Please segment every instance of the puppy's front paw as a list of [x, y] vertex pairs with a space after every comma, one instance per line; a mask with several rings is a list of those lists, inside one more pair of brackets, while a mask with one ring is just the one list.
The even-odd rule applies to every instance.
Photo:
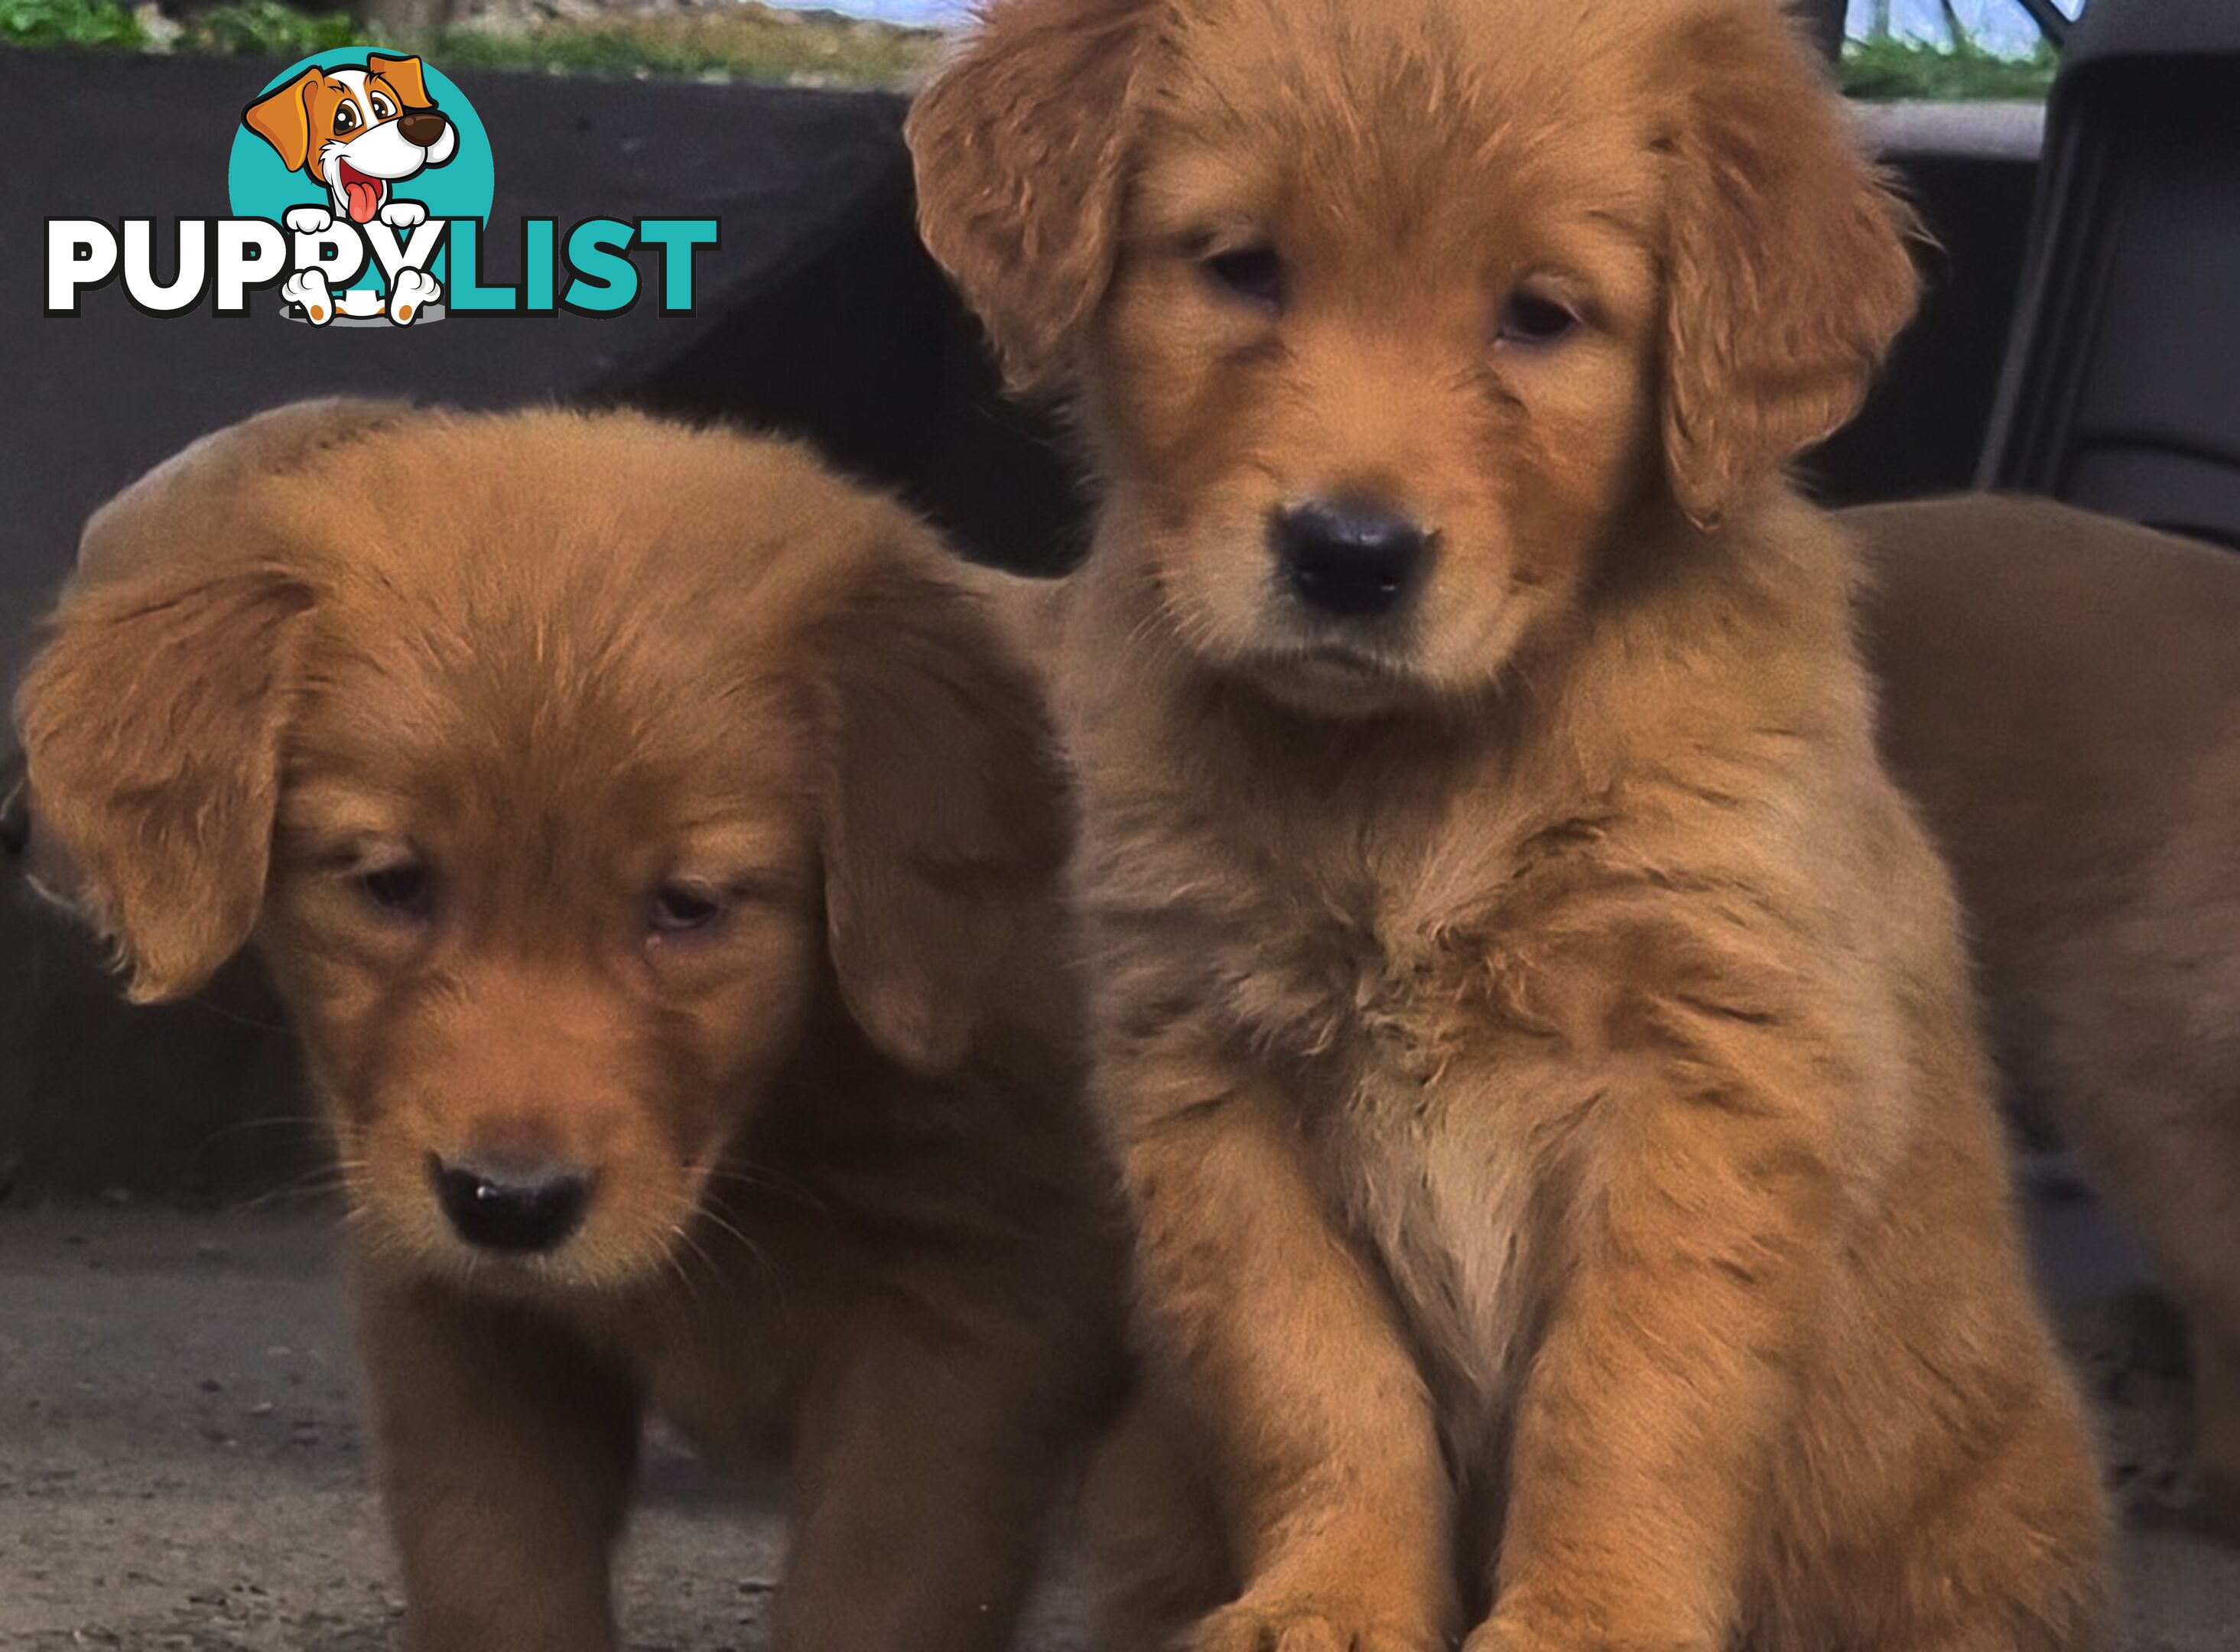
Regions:
[[1651, 1638], [1621, 1635], [1610, 1638], [1599, 1630], [1583, 1626], [1566, 1626], [1544, 1622], [1533, 1623], [1498, 1616], [1480, 1626], [1463, 1642], [1462, 1652], [1619, 1652], [1635, 1648], [1693, 1649], [1697, 1642], [1669, 1635]]
[[377, 215], [381, 222], [393, 228], [410, 229], [424, 222], [428, 215], [424, 203], [408, 200], [392, 200], [383, 207]]
[[1512, 1627], [1490, 1622], [1470, 1634], [1463, 1644], [1462, 1652], [1536, 1652], [1540, 1644], [1537, 1639], [1523, 1636]]
[[421, 270], [407, 270], [397, 273], [389, 296], [388, 312], [392, 322], [399, 325], [409, 324], [428, 305], [441, 297], [441, 285], [434, 277]]
[[292, 274], [281, 283], [279, 292], [283, 300], [301, 307], [309, 321], [316, 326], [325, 326], [333, 317], [335, 310], [328, 283], [321, 270], [311, 269]]
[[1303, 1599], [1260, 1602], [1250, 1595], [1203, 1620], [1183, 1642], [1187, 1652], [1440, 1652], [1452, 1643], [1432, 1629], [1396, 1622], [1346, 1602]]
[[292, 231], [306, 234], [317, 234], [330, 229], [334, 221], [330, 212], [323, 207], [314, 205], [300, 205], [290, 209], [284, 215], [283, 223]]

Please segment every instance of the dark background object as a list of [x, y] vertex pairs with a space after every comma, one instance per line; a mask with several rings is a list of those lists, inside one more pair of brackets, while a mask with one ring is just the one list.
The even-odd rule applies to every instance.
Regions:
[[2016, 0], [2020, 8], [2029, 14], [2046, 42], [2057, 48], [2064, 47], [2074, 24], [2072, 17], [2065, 13], [2050, 0]]
[[1791, 10], [1803, 23], [1816, 42], [1831, 62], [1838, 57], [1844, 37], [1849, 0], [1792, 0]]
[[1980, 477], [1985, 485], [2034, 492], [2240, 548], [2240, 6], [2229, 0], [2095, 0], [2075, 27], [2049, 106], [2046, 150], [2030, 262]]
[[1930, 151], [1889, 156], [1932, 239], [1917, 252], [1925, 279], [1921, 311], [1900, 340], [1860, 416], [1800, 464], [1800, 475], [1817, 498], [1830, 505], [1872, 503], [1962, 490], [1973, 482], [1998, 379], [2028, 237], [2034, 166], [2010, 157]]
[[[881, 96], [467, 72], [456, 77], [492, 134], [498, 195], [488, 244], [493, 279], [507, 278], [523, 216], [717, 214], [723, 224], [721, 252], [704, 258], [697, 314], [663, 318], [648, 300], [623, 319], [453, 319], [410, 330], [314, 330], [264, 310], [243, 319], [141, 316], [112, 289], [92, 293], [78, 319], [47, 319], [37, 283], [48, 216], [221, 215], [226, 155], [240, 107], [281, 63], [0, 49], [0, 153], [70, 152], [68, 167], [0, 170], [0, 303], [10, 395], [0, 400], [0, 663], [14, 678], [30, 629], [70, 566], [79, 523], [99, 502], [197, 436], [280, 401], [345, 390], [486, 407], [550, 399], [623, 403], [806, 434], [839, 463], [927, 510], [969, 555], [1023, 570], [1057, 570], [1083, 550], [1088, 497], [1061, 422], [1003, 398], [980, 336], [916, 240], [898, 99]], [[0, 905], [0, 1188], [88, 1194], [112, 1187], [198, 1202], [234, 1199], [312, 1171], [320, 1161], [312, 1109], [271, 992], [252, 961], [237, 963], [190, 1004], [130, 1009], [76, 928], [11, 886]], [[2027, 157], [1943, 153], [1931, 144], [1893, 155], [1946, 253], [1924, 313], [1860, 421], [1805, 467], [1821, 496], [1843, 503], [1964, 484], [1977, 456], [2028, 216], [2033, 166]]]
[[[284, 63], [277, 60], [0, 48], [0, 154], [22, 160], [0, 170], [0, 299], [7, 391], [0, 410], [0, 647], [12, 664], [23, 628], [67, 567], [80, 523], [104, 496], [194, 437], [276, 403], [325, 393], [401, 394], [477, 407], [555, 398], [688, 360], [721, 322], [754, 309], [762, 290], [832, 236], [872, 188], [896, 179], [902, 103], [890, 96], [461, 71], [456, 78], [490, 130], [496, 163], [496, 208], [483, 237], [489, 280], [516, 278], [523, 217], [718, 216], [724, 244], [700, 256], [697, 314], [664, 317], [650, 294], [619, 318], [453, 316], [409, 329], [323, 329], [283, 320], [272, 290], [252, 296], [250, 316], [153, 317], [137, 311], [114, 283], [86, 296], [75, 319], [43, 316], [44, 224], [50, 216], [211, 216], [225, 215], [227, 162], [242, 107]], [[862, 294], [865, 316], [904, 303], [915, 272], [889, 258], [869, 265], [895, 285], [894, 295]], [[803, 357], [837, 349], [845, 326], [793, 345]], [[159, 266], [168, 267], [169, 237], [157, 235]]]

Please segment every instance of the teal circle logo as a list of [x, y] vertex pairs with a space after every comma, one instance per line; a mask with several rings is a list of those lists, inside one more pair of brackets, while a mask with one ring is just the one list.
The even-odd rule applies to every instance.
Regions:
[[[230, 150], [227, 185], [234, 216], [264, 218], [297, 231], [313, 221], [298, 210], [322, 210], [338, 225], [355, 224], [361, 232], [385, 227], [403, 244], [422, 223], [450, 217], [488, 221], [495, 190], [491, 149], [482, 120], [454, 81], [411, 53], [357, 46], [306, 57], [272, 78], [245, 106]], [[370, 258], [334, 297], [340, 318], [377, 311], [377, 296], [388, 290], [377, 259]], [[429, 270], [439, 281], [446, 274], [439, 254]], [[300, 312], [300, 294], [287, 295]]]

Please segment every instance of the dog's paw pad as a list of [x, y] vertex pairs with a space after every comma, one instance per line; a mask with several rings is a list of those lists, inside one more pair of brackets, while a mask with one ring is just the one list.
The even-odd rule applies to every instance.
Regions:
[[290, 208], [284, 216], [284, 223], [290, 230], [305, 234], [317, 234], [331, 227], [333, 221], [331, 214], [324, 208], [306, 205]]
[[1189, 1652], [1429, 1652], [1447, 1642], [1430, 1631], [1412, 1632], [1371, 1615], [1352, 1613], [1337, 1606], [1303, 1602], [1283, 1602], [1258, 1605], [1247, 1600], [1224, 1609], [1203, 1620], [1185, 1642]]
[[302, 309], [311, 323], [322, 326], [331, 320], [335, 312], [331, 296], [325, 277], [318, 270], [299, 271], [282, 283], [279, 290], [283, 300]]
[[399, 325], [409, 324], [441, 296], [441, 283], [424, 271], [406, 270], [397, 276], [390, 295], [388, 309], [390, 320]]
[[426, 220], [429, 212], [424, 203], [407, 200], [393, 200], [381, 209], [377, 216], [382, 223], [394, 228], [406, 229], [417, 226]]

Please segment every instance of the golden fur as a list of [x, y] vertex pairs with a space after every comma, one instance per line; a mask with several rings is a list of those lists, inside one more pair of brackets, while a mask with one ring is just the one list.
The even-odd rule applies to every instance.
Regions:
[[[2092, 1647], [2104, 1622], [2106, 1514], [2088, 1430], [2027, 1281], [1945, 873], [1874, 753], [1870, 690], [1852, 643], [1853, 548], [1781, 486], [1782, 463], [1845, 418], [1915, 295], [1903, 213], [1856, 155], [1805, 49], [1767, 1], [1004, 0], [911, 116], [923, 230], [1022, 386], [1073, 396], [1104, 490], [1099, 536], [1047, 646], [1083, 813], [1075, 877], [1092, 952], [1095, 1089], [1130, 1193], [1150, 1385], [1103, 1474], [1097, 1508], [1120, 1645], [1230, 1652], [1396, 1652], [1465, 1642], [1470, 1652], [1917, 1652]], [[1395, 623], [1332, 635], [1274, 577], [1269, 523], [1295, 501], [1349, 495], [1405, 512], [1437, 537], [1428, 583]], [[1554, 343], [1511, 324], [1526, 302], [1577, 318]]]
[[2044, 502], [1978, 497], [1850, 511], [1845, 518], [1870, 550], [1870, 654], [1884, 687], [1884, 749], [1954, 864], [1970, 916], [1998, 1047], [2022, 1100], [2044, 1105], [2144, 1248], [2188, 1319], [2194, 1353], [2197, 1457], [2209, 1513], [2240, 1535], [2240, 569], [2230, 554]]
[[[615, 416], [471, 416], [331, 402], [281, 410], [198, 444], [103, 510], [18, 703], [44, 875], [73, 887], [116, 939], [140, 1000], [185, 994], [254, 934], [294, 1011], [330, 1115], [351, 1199], [361, 1315], [414, 1647], [423, 1652], [563, 1652], [611, 1647], [607, 1556], [627, 1503], [642, 1411], [662, 1411], [719, 1459], [790, 1455], [796, 1533], [776, 1629], [781, 1649], [993, 1649], [1008, 1643], [1057, 1476], [1114, 1378], [1118, 1316], [1103, 1171], [1078, 1099], [1078, 1033], [1057, 889], [1068, 824], [1038, 704], [925, 531], [896, 507], [840, 484], [797, 449]], [[470, 1248], [446, 1227], [430, 1183], [433, 1163], [503, 1152], [580, 1166], [596, 1177], [581, 1230], [549, 1254], [507, 1257]], [[423, 913], [370, 899], [417, 864], [434, 890]], [[717, 916], [682, 933], [651, 922], [680, 888]]]

